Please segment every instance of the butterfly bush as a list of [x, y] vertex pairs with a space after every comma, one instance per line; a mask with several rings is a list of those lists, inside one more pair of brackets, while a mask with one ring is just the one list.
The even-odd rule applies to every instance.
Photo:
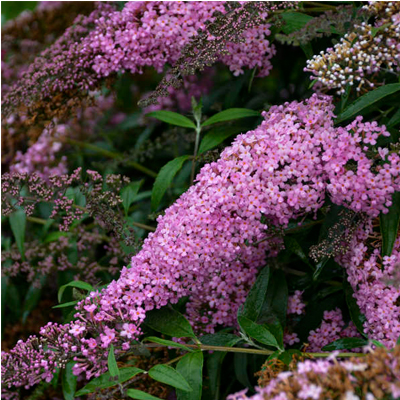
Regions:
[[310, 330], [308, 338], [309, 347], [307, 347], [307, 351], [314, 352], [319, 352], [323, 347], [336, 340], [347, 337], [361, 337], [352, 321], [349, 322], [347, 327], [344, 321], [341, 310], [337, 308], [330, 311], [324, 311], [323, 320], [320, 326], [314, 330]]
[[354, 31], [345, 35], [333, 48], [329, 48], [307, 61], [307, 66], [305, 70], [313, 73], [311, 79], [319, 82], [320, 86], [330, 89], [336, 89], [338, 94], [344, 94], [348, 85], [355, 87], [356, 91], [367, 90], [375, 85], [374, 81], [377, 74], [384, 68], [398, 75], [400, 64], [400, 3], [395, 2], [372, 1], [363, 7], [364, 11], [376, 19], [375, 24], [363, 22], [354, 26]]
[[62, 175], [67, 173], [67, 160], [66, 156], [58, 157], [58, 153], [61, 151], [62, 145], [61, 141], [57, 141], [57, 137], [63, 137], [67, 130], [67, 125], [56, 125], [55, 132], [52, 137], [48, 129], [45, 129], [35, 144], [29, 147], [25, 154], [20, 151], [17, 151], [14, 162], [10, 167], [10, 172], [23, 173], [31, 174], [36, 172], [40, 178], [47, 179], [53, 175]]
[[281, 372], [264, 387], [256, 387], [256, 394], [252, 396], [246, 396], [247, 389], [232, 395], [228, 396], [227, 400], [287, 400], [292, 399], [317, 400], [328, 399], [359, 400], [398, 399], [400, 395], [400, 365], [398, 361], [400, 356], [400, 344], [391, 351], [379, 348], [362, 358], [354, 358], [344, 361], [337, 361], [334, 354], [327, 360], [306, 360], [295, 365], [288, 371]]
[[[22, 103], [31, 111], [44, 108], [42, 102], [58, 96], [55, 105], [46, 105], [43, 111], [50, 116], [50, 108], [56, 107], [51, 114], [61, 114], [61, 108], [69, 109], [74, 105], [70, 102], [64, 105], [58, 104], [60, 96], [76, 97], [75, 101], [76, 105], [89, 90], [93, 90], [107, 77], [119, 72], [142, 73], [144, 67], [154, 67], [156, 71], [162, 72], [166, 64], [174, 64], [181, 54], [181, 49], [196, 35], [199, 29], [204, 29], [206, 21], [212, 21], [214, 11], [225, 12], [224, 2], [127, 2], [121, 11], [116, 11], [113, 4], [99, 3], [94, 11], [88, 16], [79, 15], [73, 25], [51, 46], [42, 52], [29, 67], [21, 80], [13, 86], [3, 100], [3, 106], [6, 113], [11, 111]], [[266, 36], [270, 34], [269, 24], [263, 24], [255, 28], [253, 27], [244, 33], [244, 41], [239, 43], [227, 43], [228, 53], [221, 56], [221, 60], [237, 75], [243, 72], [243, 68], [253, 68], [257, 66], [260, 76], [267, 76], [271, 68], [270, 60], [275, 51]]]
[[[285, 227], [290, 221], [309, 213], [316, 213], [328, 194], [332, 201], [373, 217], [387, 210], [392, 192], [399, 189], [399, 155], [376, 153], [385, 166], [367, 160], [366, 153], [372, 141], [381, 135], [389, 135], [384, 128], [357, 120], [346, 127], [335, 128], [331, 97], [315, 95], [303, 102], [296, 101], [273, 107], [263, 114], [264, 121], [254, 130], [238, 136], [232, 145], [223, 151], [219, 160], [203, 167], [193, 186], [159, 217], [157, 230], [148, 236], [141, 251], [133, 257], [129, 266], [122, 269], [120, 278], [101, 292], [93, 292], [77, 305], [76, 321], [63, 325], [48, 323], [40, 332], [48, 350], [35, 344], [39, 339], [33, 336], [26, 342], [20, 341], [13, 350], [3, 356], [3, 382], [8, 386], [31, 386], [43, 379], [50, 380], [56, 368], [71, 359], [75, 359], [74, 374], [85, 373], [88, 379], [104, 370], [106, 365], [107, 349], [113, 343], [118, 356], [130, 349], [133, 340], [139, 337], [146, 312], [177, 301], [184, 296], [189, 296], [186, 312], [189, 320], [198, 332], [214, 332], [217, 327], [235, 325], [236, 310], [244, 301], [259, 268], [264, 265], [267, 257], [275, 256], [282, 245], [282, 239], [273, 235], [271, 227]], [[353, 159], [360, 164], [359, 171], [348, 171], [345, 160]]]
[[350, 251], [340, 259], [340, 263], [346, 269], [348, 280], [354, 291], [354, 296], [361, 311], [366, 319], [363, 325], [365, 334], [380, 341], [389, 347], [393, 347], [400, 334], [400, 306], [398, 302], [400, 297], [400, 286], [398, 278], [398, 271], [400, 263], [400, 231], [398, 235], [391, 256], [381, 256], [381, 247], [376, 247], [372, 251], [369, 244], [372, 240], [368, 238], [372, 233], [372, 223], [359, 230], [353, 240]]

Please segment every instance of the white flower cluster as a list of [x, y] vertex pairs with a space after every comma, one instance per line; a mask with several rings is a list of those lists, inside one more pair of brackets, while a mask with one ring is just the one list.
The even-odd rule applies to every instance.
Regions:
[[344, 94], [348, 85], [356, 87], [356, 91], [360, 91], [365, 86], [374, 87], [374, 75], [383, 69], [395, 73], [399, 71], [400, 61], [400, 2], [374, 2], [364, 7], [366, 11], [376, 17], [374, 25], [364, 22], [359, 25], [355, 25], [353, 32], [347, 34], [334, 46], [308, 60], [305, 70], [314, 73], [313, 79], [319, 81], [323, 86], [329, 89], [336, 89], [339, 95]]

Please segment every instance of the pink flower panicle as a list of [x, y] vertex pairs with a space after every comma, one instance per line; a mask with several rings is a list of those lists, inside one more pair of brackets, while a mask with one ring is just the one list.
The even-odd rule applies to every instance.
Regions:
[[400, 307], [398, 303], [400, 296], [400, 287], [396, 279], [400, 262], [400, 231], [398, 234], [391, 256], [385, 256], [381, 260], [381, 248], [375, 248], [371, 253], [367, 246], [366, 240], [372, 228], [370, 223], [363, 229], [359, 229], [357, 234], [354, 239], [350, 251], [338, 260], [346, 270], [348, 276], [348, 280], [354, 291], [354, 296], [361, 311], [365, 315], [366, 319], [364, 323], [364, 331], [369, 337], [380, 341], [389, 347], [393, 347], [400, 335]]
[[[284, 227], [292, 220], [309, 213], [315, 213], [323, 205], [327, 192], [333, 201], [374, 217], [387, 207], [393, 188], [398, 191], [399, 181], [398, 172], [395, 167], [399, 165], [399, 155], [391, 155], [382, 167], [376, 168], [367, 162], [365, 152], [369, 148], [367, 144], [353, 141], [349, 131], [357, 131], [359, 125], [370, 127], [359, 120], [345, 128], [335, 128], [331, 97], [314, 95], [303, 103], [295, 102], [273, 107], [263, 114], [264, 122], [254, 130], [238, 136], [232, 145], [223, 151], [219, 160], [203, 167], [193, 186], [185, 193], [159, 218], [156, 232], [150, 233], [139, 253], [132, 258], [130, 268], [123, 268], [120, 277], [101, 292], [95, 292], [78, 304], [76, 317], [98, 344], [94, 346], [83, 337], [60, 334], [64, 351], [77, 362], [74, 368], [76, 374], [85, 372], [87, 378], [99, 374], [106, 364], [104, 349], [105, 343], [113, 343], [117, 353], [125, 349], [128, 335], [137, 338], [147, 311], [175, 302], [183, 296], [189, 296], [186, 312], [187, 317], [197, 331], [213, 333], [218, 326], [234, 326], [237, 309], [244, 301], [259, 268], [265, 264], [266, 256], [275, 256], [282, 243], [267, 230], [271, 225]], [[20, 352], [12, 350], [8, 356], [8, 372], [4, 382], [10, 386], [30, 385], [18, 371], [22, 368]], [[364, 169], [347, 177], [352, 189], [357, 182], [360, 191], [344, 195], [348, 188], [335, 185], [336, 181], [341, 182], [342, 174], [348, 176], [344, 162], [352, 157], [360, 161]], [[382, 183], [375, 178], [381, 169], [389, 172], [381, 176], [389, 186], [376, 189]], [[382, 128], [374, 127], [368, 130], [381, 133]], [[69, 331], [71, 324], [57, 329]], [[366, 190], [367, 196], [359, 195], [362, 189]], [[77, 355], [86, 353], [84, 361]]]
[[[99, 3], [96, 9], [88, 16], [79, 16], [71, 27], [51, 46], [42, 52], [29, 67], [21, 80], [10, 89], [3, 101], [4, 112], [10, 113], [23, 102], [28, 108], [34, 110], [38, 101], [47, 101], [58, 94], [67, 93], [71, 94], [78, 90], [81, 98], [83, 92], [94, 90], [103, 79], [118, 72], [142, 73], [144, 67], [153, 67], [157, 72], [162, 72], [166, 64], [174, 64], [178, 59], [184, 46], [196, 35], [198, 30], [205, 28], [206, 21], [212, 20], [214, 11], [225, 12], [224, 2], [127, 2], [121, 12], [116, 10], [112, 4]], [[275, 50], [266, 37], [269, 33], [269, 24], [264, 24], [256, 28], [252, 28], [245, 32], [244, 43], [227, 43], [229, 53], [221, 56], [221, 60], [237, 75], [243, 73], [243, 68], [253, 68], [257, 65], [260, 76], [267, 76], [271, 68], [270, 60]]]
[[336, 340], [347, 337], [361, 337], [352, 321], [350, 322], [346, 328], [343, 319], [341, 310], [337, 308], [334, 310], [324, 312], [323, 320], [321, 324], [317, 329], [310, 331], [308, 341], [310, 345], [307, 349], [307, 351], [314, 352], [320, 352], [323, 347]]

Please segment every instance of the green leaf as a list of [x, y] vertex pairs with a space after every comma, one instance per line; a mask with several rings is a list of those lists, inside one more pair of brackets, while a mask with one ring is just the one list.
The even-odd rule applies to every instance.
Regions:
[[235, 135], [244, 131], [248, 129], [240, 125], [236, 125], [230, 126], [225, 125], [212, 128], [203, 138], [200, 145], [199, 150], [199, 155], [215, 147], [221, 143], [226, 139], [231, 136]]
[[57, 232], [52, 232], [50, 233], [44, 238], [43, 243], [48, 243], [53, 242], [59, 240], [60, 237], [67, 237], [71, 236], [71, 234], [70, 232], [66, 232], [56, 231]]
[[183, 391], [179, 389], [176, 390], [177, 398], [179, 400], [201, 400], [202, 392], [202, 388], [203, 354], [200, 350], [186, 355], [177, 363], [176, 369], [187, 381], [192, 389], [189, 395], [188, 391]]
[[275, 270], [270, 278], [267, 293], [258, 322], [266, 323], [275, 323], [276, 318], [279, 321], [282, 327], [286, 327], [286, 314], [288, 298], [288, 289], [285, 274], [279, 270]]
[[77, 376], [73, 374], [72, 369], [73, 366], [75, 362], [68, 362], [64, 370], [62, 370], [62, 388], [64, 399], [65, 400], [74, 400], [74, 394], [76, 390], [77, 382]]
[[167, 189], [171, 184], [173, 179], [184, 163], [189, 157], [188, 155], [184, 155], [174, 159], [170, 161], [161, 168], [155, 180], [152, 192], [151, 199], [151, 207], [153, 211], [156, 210], [164, 194]]
[[398, 345], [400, 345], [400, 336], [399, 336], [396, 343]]
[[399, 108], [396, 112], [386, 124], [388, 128], [394, 127], [400, 124], [400, 110]]
[[143, 339], [143, 341], [149, 341], [151, 342], [160, 344], [170, 346], [174, 348], [178, 348], [191, 352], [195, 351], [194, 350], [180, 343], [178, 343], [173, 341], [155, 337], [151, 336]]
[[322, 351], [330, 351], [348, 349], [352, 349], [365, 346], [368, 344], [368, 340], [361, 338], [351, 337], [353, 338], [342, 338], [334, 341], [330, 343], [322, 348]]
[[52, 307], [53, 308], [65, 308], [67, 307], [76, 305], [79, 301], [77, 300], [73, 301], [72, 301], [57, 305]]
[[385, 97], [390, 95], [400, 90], [400, 83], [394, 83], [382, 86], [360, 97], [347, 107], [343, 112], [339, 114], [334, 123], [339, 123], [355, 116], [359, 114], [361, 111], [377, 102]]
[[108, 354], [108, 370], [112, 378], [119, 377], [120, 374], [118, 366], [116, 361], [114, 351], [114, 347], [112, 343], [110, 346], [110, 348]]
[[154, 396], [140, 390], [134, 389], [128, 389], [126, 393], [127, 395], [128, 396], [134, 399], [141, 400], [160, 400], [160, 398]]
[[167, 365], [158, 364], [153, 367], [148, 371], [148, 375], [153, 379], [171, 386], [184, 391], [191, 392], [192, 390], [189, 384], [183, 376], [173, 368]]
[[196, 337], [190, 324], [184, 316], [177, 311], [173, 309], [168, 307], [163, 308], [158, 310], [153, 310], [147, 313], [144, 323], [153, 329], [161, 333], [174, 337], [178, 338], [185, 337]]
[[260, 273], [251, 289], [248, 294], [245, 302], [242, 309], [239, 309], [238, 316], [242, 316], [247, 318], [253, 321], [257, 321], [262, 308], [267, 291], [268, 285], [269, 284], [270, 270], [266, 265]]
[[[42, 289], [37, 287], [32, 283], [29, 288], [27, 292], [25, 297], [23, 310], [22, 317], [22, 323], [25, 323], [28, 316], [32, 310], [34, 310], [38, 303], [41, 297], [42, 291]], [[46, 276], [42, 276], [40, 279], [41, 287], [45, 284], [46, 278]]]
[[232, 347], [240, 341], [243, 339], [238, 336], [233, 334], [222, 332], [216, 332], [218, 333], [205, 335], [199, 338], [202, 344], [216, 346]]
[[268, 329], [265, 325], [260, 325], [243, 316], [238, 316], [238, 322], [240, 326], [247, 335], [266, 345], [274, 347], [279, 349], [280, 347], [276, 339], [273, 335]]
[[386, 346], [384, 344], [377, 340], [372, 339], [371, 342], [377, 347], [386, 349]]
[[196, 126], [193, 121], [182, 115], [174, 112], [162, 110], [158, 110], [160, 111], [149, 112], [151, 113], [146, 114], [146, 116], [155, 118], [161, 121], [168, 123], [172, 125], [189, 128], [196, 129]]
[[286, 34], [289, 34], [299, 30], [305, 26], [309, 21], [313, 19], [311, 16], [304, 14], [296, 12], [285, 12], [280, 15], [280, 17], [284, 20], [286, 24], [282, 27], [282, 31]]
[[97, 389], [102, 389], [111, 387], [124, 382], [130, 379], [140, 373], [146, 372], [139, 368], [133, 367], [124, 368], [120, 369], [120, 376], [118, 380], [112, 379], [112, 378], [109, 372], [107, 372], [96, 378], [92, 380], [86, 385], [75, 393], [75, 397], [85, 395], [93, 392]]
[[253, 391], [254, 389], [252, 384], [249, 378], [248, 369], [249, 359], [249, 355], [247, 354], [239, 353], [235, 353], [234, 356], [234, 367], [235, 375], [237, 379], [241, 384], [247, 388], [248, 388]]
[[204, 127], [220, 122], [233, 120], [248, 117], [259, 117], [260, 113], [256, 111], [250, 109], [242, 108], [231, 108], [220, 112], [214, 115], [203, 123], [201, 126]]
[[312, 269], [314, 269], [307, 256], [298, 242], [295, 238], [289, 236], [285, 236], [284, 238], [285, 248], [296, 255], [306, 264]]
[[6, 300], [4, 304], [5, 307], [5, 304], [14, 317], [14, 319], [19, 319], [21, 316], [22, 311], [20, 295], [20, 291], [15, 284], [13, 284], [9, 279], [8, 281], [6, 295]]
[[315, 270], [313, 274], [313, 280], [316, 281], [321, 273], [323, 271], [325, 267], [331, 260], [329, 257], [323, 257], [317, 264], [315, 268]]
[[303, 355], [302, 354], [302, 352], [296, 349], [290, 349], [280, 353], [278, 353], [276, 358], [277, 358], [283, 362], [287, 365], [289, 365], [293, 360], [293, 355], [295, 354], [299, 356]]
[[140, 188], [143, 182], [143, 180], [138, 181], [132, 182], [121, 190], [121, 195], [122, 203], [126, 216], [128, 212], [130, 205], [134, 202]]
[[84, 207], [86, 206], [86, 198], [84, 194], [81, 191], [79, 187], [74, 187], [76, 188], [68, 187], [65, 193], [65, 196], [71, 200], [73, 200], [75, 204], [79, 206]]
[[193, 116], [197, 124], [200, 124], [201, 119], [202, 115], [202, 110], [203, 104], [202, 99], [201, 97], [198, 103], [197, 103], [195, 98], [193, 96], [191, 99], [192, 110]]
[[81, 289], [86, 290], [89, 292], [93, 291], [94, 290], [93, 286], [88, 283], [80, 281], [72, 281], [62, 286], [61, 286], [58, 291], [58, 301], [61, 302], [62, 296], [64, 292], [67, 287], [73, 287]]
[[24, 243], [25, 239], [26, 219], [26, 213], [22, 210], [18, 210], [9, 215], [9, 220], [10, 224], [19, 252], [24, 260]]
[[383, 30], [384, 30], [388, 27], [391, 26], [391, 23], [387, 23], [385, 24], [384, 24], [378, 27], [371, 27], [372, 37], [374, 38], [376, 35], [378, 33]]
[[353, 290], [351, 286], [348, 282], [346, 277], [344, 282], [344, 286], [346, 301], [349, 311], [351, 319], [355, 325], [358, 331], [365, 337], [363, 325], [366, 320], [365, 314], [362, 314], [357, 303], [355, 298], [353, 296]]
[[274, 322], [264, 324], [264, 325], [273, 335], [277, 341], [278, 345], [279, 343], [279, 348], [282, 349], [284, 348], [283, 337], [283, 331], [282, 326], [278, 320], [277, 319], [273, 321]]
[[389, 208], [389, 212], [386, 214], [380, 213], [380, 227], [382, 238], [382, 256], [391, 256], [393, 249], [395, 241], [399, 233], [400, 211], [400, 192], [394, 192], [392, 199], [392, 206]]

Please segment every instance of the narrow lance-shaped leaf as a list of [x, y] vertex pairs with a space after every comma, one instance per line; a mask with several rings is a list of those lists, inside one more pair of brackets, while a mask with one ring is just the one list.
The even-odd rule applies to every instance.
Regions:
[[153, 310], [147, 313], [144, 323], [153, 329], [159, 332], [170, 336], [179, 338], [182, 337], [196, 337], [190, 324], [184, 316], [177, 311], [171, 308], [165, 307], [158, 310]]
[[311, 16], [302, 13], [294, 12], [286, 12], [288, 13], [283, 13], [279, 16], [283, 19], [285, 23], [282, 27], [282, 31], [286, 34], [289, 34], [299, 30], [305, 26], [309, 21], [313, 19]]
[[306, 264], [311, 268], [314, 269], [307, 256], [300, 245], [297, 240], [289, 236], [285, 236], [284, 240], [285, 246], [286, 249], [292, 252], [296, 255]]
[[239, 316], [238, 319], [239, 324], [243, 331], [249, 336], [266, 345], [271, 346], [276, 348], [280, 348], [279, 344], [273, 334], [264, 325], [260, 325], [256, 323], [245, 317]]
[[[22, 317], [22, 322], [25, 323], [27, 318], [32, 310], [34, 310], [37, 305], [38, 304], [41, 297], [42, 291], [42, 289], [37, 287], [32, 283], [29, 288], [27, 292], [25, 297], [23, 310]], [[40, 277], [40, 283], [42, 287], [45, 284], [47, 277], [45, 276]]]
[[120, 368], [120, 375], [118, 381], [112, 378], [109, 372], [107, 372], [92, 380], [82, 388], [75, 393], [75, 397], [82, 396], [94, 392], [95, 390], [102, 389], [114, 386], [120, 383], [122, 383], [130, 379], [140, 373], [147, 372], [139, 368], [133, 367], [127, 368]]
[[58, 293], [58, 301], [61, 302], [62, 296], [64, 292], [67, 287], [73, 287], [86, 290], [89, 292], [94, 290], [93, 286], [85, 282], [79, 281], [72, 281], [60, 287]]
[[341, 113], [340, 113], [335, 121], [337, 123], [344, 121], [357, 115], [363, 110], [368, 107], [372, 105], [385, 97], [395, 93], [400, 90], [400, 83], [393, 83], [386, 85], [382, 86], [372, 91], [367, 93], [356, 100], [351, 104]]
[[159, 398], [154, 396], [140, 390], [134, 389], [128, 389], [126, 393], [127, 396], [134, 399], [139, 400], [162, 400]]
[[18, 210], [14, 212], [9, 216], [10, 225], [19, 251], [24, 259], [24, 243], [25, 239], [26, 219], [26, 213], [22, 210]]
[[77, 382], [77, 376], [73, 374], [72, 369], [74, 362], [68, 362], [65, 368], [62, 372], [62, 388], [64, 399], [65, 400], [74, 400], [74, 394], [76, 390]]
[[386, 215], [381, 213], [380, 218], [380, 227], [382, 238], [382, 256], [391, 256], [393, 249], [395, 241], [399, 233], [400, 211], [400, 192], [394, 192], [392, 199], [392, 205], [389, 209], [389, 211]]
[[[207, 367], [207, 374], [209, 378], [208, 382], [208, 386], [210, 394], [212, 399], [217, 400], [219, 399], [219, 395], [221, 375], [222, 364], [227, 354], [228, 353], [219, 351], [208, 355], [206, 359]], [[217, 346], [232, 347], [244, 339], [236, 335], [230, 333], [222, 332], [217, 332], [219, 333], [205, 335], [199, 338], [202, 343], [208, 345]]]
[[250, 109], [240, 108], [231, 108], [220, 112], [216, 114], [204, 122], [203, 121], [202, 127], [204, 127], [220, 122], [233, 120], [248, 117], [253, 117], [260, 116], [259, 112]]
[[242, 125], [236, 125], [231, 126], [220, 126], [212, 128], [203, 138], [200, 144], [199, 151], [199, 155], [219, 145], [226, 139], [231, 136], [235, 135], [244, 131], [249, 130]]
[[177, 363], [176, 369], [187, 381], [192, 389], [191, 392], [184, 391], [179, 389], [176, 390], [177, 398], [179, 400], [201, 400], [202, 393], [203, 363], [203, 354], [200, 350], [186, 355]]
[[128, 185], [121, 190], [121, 195], [122, 203], [126, 216], [128, 212], [130, 206], [134, 201], [141, 186], [144, 180], [140, 180], [140, 181], [133, 182]]
[[253, 321], [257, 321], [259, 315], [264, 301], [268, 286], [270, 274], [270, 269], [266, 266], [260, 273], [251, 289], [248, 294], [245, 302], [242, 309], [238, 311], [238, 316], [243, 316]]
[[189, 384], [182, 375], [173, 368], [167, 365], [158, 364], [151, 368], [148, 372], [149, 376], [153, 379], [157, 381], [161, 382], [174, 387], [183, 391], [191, 392], [192, 390]]
[[147, 337], [142, 341], [147, 341], [164, 345], [169, 346], [175, 348], [179, 348], [185, 350], [189, 352], [193, 352], [194, 350], [180, 343], [179, 343], [169, 340], [161, 338], [150, 336], [151, 337]]
[[151, 113], [146, 114], [146, 116], [155, 118], [161, 121], [168, 123], [172, 125], [189, 128], [196, 129], [196, 126], [193, 121], [192, 121], [188, 118], [180, 114], [174, 112], [162, 110], [158, 110], [160, 111], [149, 112]]
[[152, 210], [156, 210], [165, 192], [171, 184], [173, 179], [177, 173], [182, 167], [183, 163], [190, 157], [188, 155], [184, 155], [173, 160], [164, 165], [160, 170], [154, 183], [151, 198], [151, 206]]
[[386, 125], [388, 126], [386, 127], [392, 128], [390, 127], [395, 127], [396, 125], [400, 125], [400, 107], [396, 112], [390, 119]]
[[64, 308], [72, 306], [74, 306], [80, 301], [78, 300], [74, 300], [76, 301], [72, 301], [57, 305], [52, 307], [53, 308]]
[[356, 348], [365, 346], [368, 344], [368, 340], [362, 338], [358, 338], [352, 337], [350, 338], [343, 338], [333, 341], [335, 342], [330, 343], [322, 348], [323, 351], [328, 351], [341, 350], [348, 349], [350, 350]]
[[365, 336], [363, 325], [366, 320], [365, 314], [362, 314], [357, 303], [355, 298], [353, 296], [354, 292], [352, 288], [348, 282], [347, 283], [347, 276], [344, 285], [346, 301], [349, 311], [351, 319], [359, 332], [364, 336]]
[[114, 377], [119, 377], [120, 373], [119, 370], [115, 357], [114, 348], [113, 344], [111, 344], [109, 349], [108, 358], [108, 369], [110, 373], [111, 377], [116, 378]]

